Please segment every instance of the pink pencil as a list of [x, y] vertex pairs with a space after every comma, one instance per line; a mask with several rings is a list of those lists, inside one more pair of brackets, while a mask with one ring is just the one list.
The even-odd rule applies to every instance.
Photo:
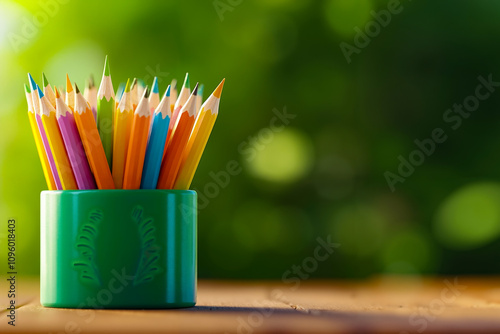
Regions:
[[70, 108], [65, 103], [56, 87], [55, 95], [56, 99], [56, 115], [59, 127], [66, 149], [75, 178], [77, 183], [78, 189], [82, 190], [89, 189], [96, 189], [96, 184], [88, 163], [73, 115]]
[[32, 91], [33, 109], [34, 107], [36, 121], [41, 137], [44, 148], [47, 155], [48, 160], [52, 174], [53, 175], [57, 191], [58, 190], [63, 190], [52, 153], [43, 125], [40, 112], [40, 100], [36, 84], [31, 75], [28, 74]]

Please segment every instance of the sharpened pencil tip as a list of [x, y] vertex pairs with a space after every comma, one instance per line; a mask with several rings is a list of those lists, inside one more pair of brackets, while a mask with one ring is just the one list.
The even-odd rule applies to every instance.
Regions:
[[170, 84], [167, 88], [166, 93], [165, 91], [165, 96], [170, 96], [171, 85]]
[[134, 88], [137, 83], [137, 78], [134, 78], [132, 83], [130, 87], [131, 89], [135, 89]]
[[108, 56], [106, 54], [104, 67], [104, 71], [103, 75], [105, 76], [109, 76], [110, 74], [110, 72], [108, 60]]
[[130, 79], [127, 79], [126, 85], [125, 88], [124, 93], [130, 92]]
[[157, 78], [155, 75], [152, 87], [152, 91], [153, 93], [157, 93], [157, 94], [159, 93], [158, 82]]
[[39, 93], [39, 98], [45, 97], [44, 96], [44, 95], [40, 87], [37, 85], [38, 95]]
[[43, 71], [42, 73], [42, 81], [43, 87], [47, 87], [49, 84], [49, 82], [44, 73]]
[[95, 87], [94, 78], [93, 74], [91, 74], [89, 78], [89, 87], [91, 88]]
[[143, 97], [146, 98], [148, 98], [150, 94], [150, 91], [148, 86], [145, 87], [147, 88], [145, 88]]
[[196, 96], [198, 92], [198, 87], [199, 83], [196, 83], [195, 88], [193, 90], [192, 95]]
[[55, 96], [57, 99], [61, 96], [60, 95], [59, 91], [57, 87], [54, 87], [55, 92]]
[[73, 90], [73, 88], [70, 80], [68, 74], [66, 74], [66, 91], [67, 93], [71, 93]]
[[29, 80], [30, 82], [31, 90], [36, 90], [36, 85], [37, 87], [36, 83], [30, 73], [28, 73]]
[[76, 94], [80, 93], [80, 91], [76, 83], [75, 84], [75, 90]]
[[27, 93], [31, 93], [31, 91], [28, 85], [26, 84], [24, 84], [25, 92]]
[[190, 89], [189, 73], [186, 73], [186, 74], [183, 86], [184, 87], [188, 89]]
[[201, 85], [199, 86], [197, 95], [200, 96], [204, 95], [203, 94], [204, 89], [204, 85], [203, 84], [199, 84]]
[[174, 78], [171, 82], [172, 89], [177, 90], [177, 80], [175, 79]]
[[225, 81], [225, 77], [221, 82], [216, 89], [213, 94], [215, 97], [220, 98], [222, 92], [222, 88], [223, 88]]

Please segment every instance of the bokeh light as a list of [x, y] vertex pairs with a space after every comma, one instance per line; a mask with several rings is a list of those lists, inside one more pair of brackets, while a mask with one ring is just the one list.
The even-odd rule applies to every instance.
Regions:
[[32, 44], [36, 35], [36, 31], [33, 31], [33, 36], [27, 37], [23, 35], [23, 25], [25, 20], [30, 19], [29, 12], [17, 3], [8, 1], [0, 1], [0, 53], [10, 50], [16, 53], [20, 52]]
[[257, 152], [254, 158], [248, 161], [249, 170], [251, 174], [266, 181], [282, 183], [292, 182], [304, 176], [310, 169], [313, 163], [314, 154], [310, 139], [299, 130], [288, 128], [278, 132], [274, 132], [269, 128], [263, 128], [260, 133], [259, 139], [255, 143], [252, 148]]
[[461, 249], [470, 249], [482, 246], [490, 242], [498, 237], [500, 233], [500, 184], [496, 183], [476, 183], [464, 187], [451, 194], [441, 205], [437, 212], [435, 223], [435, 233], [439, 240], [445, 245], [452, 248]]
[[44, 66], [44, 72], [53, 85], [65, 87], [66, 81], [66, 73], [68, 73], [71, 81], [76, 82], [83, 90], [83, 85], [91, 73], [97, 82], [100, 82], [101, 72], [101, 68], [103, 65], [103, 60], [106, 54], [99, 45], [91, 41], [83, 41], [75, 41], [71, 44], [63, 49], [58, 51]]

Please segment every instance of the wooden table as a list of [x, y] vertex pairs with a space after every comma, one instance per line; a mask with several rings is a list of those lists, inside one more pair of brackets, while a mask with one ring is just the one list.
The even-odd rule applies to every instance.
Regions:
[[382, 277], [362, 282], [332, 281], [302, 281], [299, 286], [277, 282], [241, 282], [203, 281], [199, 282], [197, 306], [189, 309], [167, 310], [96, 310], [52, 309], [39, 306], [38, 282], [21, 279], [18, 283], [18, 305], [16, 327], [8, 326], [5, 308], [6, 298], [3, 292], [0, 300], [3, 309], [0, 326], [0, 333], [200, 333], [240, 333], [244, 334], [267, 333], [438, 333], [446, 332], [461, 333], [500, 333], [500, 278], [434, 278], [430, 279], [391, 277]]

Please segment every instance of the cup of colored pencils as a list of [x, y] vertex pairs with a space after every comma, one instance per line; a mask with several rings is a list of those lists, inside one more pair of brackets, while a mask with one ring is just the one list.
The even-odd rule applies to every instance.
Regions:
[[188, 73], [178, 93], [175, 79], [161, 95], [156, 77], [149, 89], [141, 80], [133, 79], [119, 85], [115, 94], [107, 57], [99, 90], [94, 85], [93, 78], [88, 81], [83, 92], [66, 76], [66, 88], [53, 88], [43, 73], [40, 87], [29, 73], [29, 84], [25, 86], [29, 120], [48, 190], [41, 193], [41, 304], [48, 307], [87, 308], [165, 308], [190, 307], [196, 304], [197, 218], [197, 194], [189, 188], [217, 117], [224, 80], [218, 85], [210, 96], [203, 102], [203, 85], [196, 84], [192, 90]]

